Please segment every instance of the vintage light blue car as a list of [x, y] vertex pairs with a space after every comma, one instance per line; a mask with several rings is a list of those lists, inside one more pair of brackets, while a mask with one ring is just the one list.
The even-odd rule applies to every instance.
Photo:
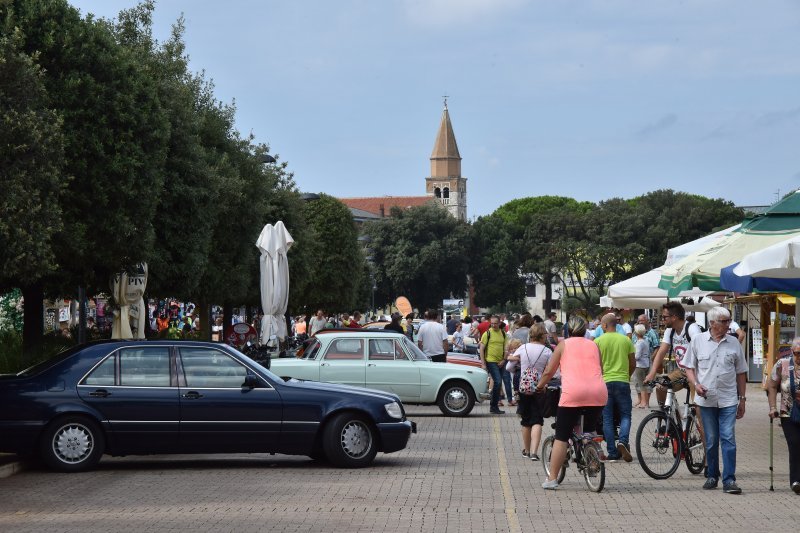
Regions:
[[284, 359], [273, 359], [270, 370], [281, 377], [344, 384], [386, 391], [398, 395], [403, 403], [409, 404], [438, 405], [443, 414], [450, 416], [467, 416], [472, 410], [475, 403], [488, 399], [487, 387], [488, 373], [483, 369], [460, 364], [434, 363], [413, 343], [402, 334], [390, 331], [353, 329], [349, 330], [323, 330], [313, 337], [300, 358]]

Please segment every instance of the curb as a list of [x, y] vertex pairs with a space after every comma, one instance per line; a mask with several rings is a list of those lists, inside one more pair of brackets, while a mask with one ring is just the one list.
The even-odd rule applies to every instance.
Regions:
[[17, 473], [24, 471], [26, 467], [25, 463], [21, 462], [11, 462], [1, 465], [0, 466], [0, 479], [9, 477]]

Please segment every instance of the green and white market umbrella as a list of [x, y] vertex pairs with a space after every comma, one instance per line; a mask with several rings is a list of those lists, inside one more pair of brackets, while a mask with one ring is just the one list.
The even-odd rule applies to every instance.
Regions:
[[707, 291], [722, 291], [726, 290], [720, 285], [720, 273], [723, 268], [738, 262], [746, 255], [787, 239], [793, 236], [800, 236], [800, 189], [771, 207], [765, 213], [744, 220], [739, 228], [731, 231], [705, 248], [695, 252], [678, 262], [663, 268], [658, 286], [667, 291], [668, 296], [675, 296], [684, 291], [695, 288]]

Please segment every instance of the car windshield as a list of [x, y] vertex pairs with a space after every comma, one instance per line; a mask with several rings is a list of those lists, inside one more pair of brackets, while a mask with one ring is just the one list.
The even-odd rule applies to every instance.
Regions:
[[315, 359], [321, 345], [320, 341], [316, 338], [313, 338], [303, 352], [302, 359]]
[[408, 350], [411, 353], [414, 360], [429, 361], [430, 357], [428, 356], [406, 337], [402, 338], [407, 351]]
[[60, 352], [54, 356], [19, 372], [16, 375], [20, 377], [27, 377], [36, 375], [75, 354], [78, 350], [82, 348], [81, 346], [74, 346]]

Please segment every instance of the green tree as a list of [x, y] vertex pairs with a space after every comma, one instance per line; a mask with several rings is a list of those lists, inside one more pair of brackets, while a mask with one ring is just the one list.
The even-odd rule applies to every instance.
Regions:
[[545, 286], [545, 297], [544, 302], [545, 312], [549, 312], [553, 307], [552, 297], [554, 284], [558, 282], [560, 273], [564, 270], [568, 250], [564, 244], [570, 240], [583, 240], [587, 228], [584, 223], [586, 215], [596, 206], [590, 202], [579, 202], [571, 198], [552, 196], [519, 198], [500, 206], [494, 213], [509, 224], [520, 243], [520, 272], [532, 275], [534, 279]]
[[[27, 302], [41, 302], [43, 297], [42, 278], [56, 271], [59, 264], [53, 248], [62, 227], [62, 212], [60, 202], [67, 180], [63, 172], [64, 158], [64, 144], [60, 117], [51, 107], [44, 84], [44, 74], [35, 61], [36, 57], [23, 52], [24, 37], [21, 31], [14, 26], [12, 16], [0, 17], [0, 122], [0, 177], [3, 191], [0, 200], [0, 293], [14, 287], [21, 288]], [[25, 307], [25, 351], [29, 353], [35, 350], [40, 343], [43, 322], [41, 306], [29, 305]]]
[[468, 225], [456, 219], [438, 205], [427, 204], [405, 210], [392, 209], [391, 218], [367, 224], [366, 233], [370, 239], [369, 245], [375, 268], [375, 278], [378, 289], [376, 295], [382, 302], [389, 302], [401, 295], [408, 297], [412, 305], [420, 309], [440, 307], [443, 299], [465, 294], [469, 269], [470, 229]]
[[472, 226], [470, 245], [470, 273], [474, 292], [475, 304], [481, 307], [497, 307], [507, 312], [506, 303], [523, 301], [525, 296], [525, 279], [521, 274], [520, 268], [523, 254], [521, 230], [499, 215], [495, 213], [477, 219]]
[[303, 203], [302, 211], [305, 227], [296, 232], [289, 228], [298, 244], [289, 251], [290, 277], [290, 309], [296, 312], [303, 311], [312, 312], [320, 308], [330, 312], [351, 311], [363, 304], [363, 286], [367, 273], [366, 260], [358, 239], [358, 232], [348, 207], [332, 196], [321, 194], [319, 199]]

